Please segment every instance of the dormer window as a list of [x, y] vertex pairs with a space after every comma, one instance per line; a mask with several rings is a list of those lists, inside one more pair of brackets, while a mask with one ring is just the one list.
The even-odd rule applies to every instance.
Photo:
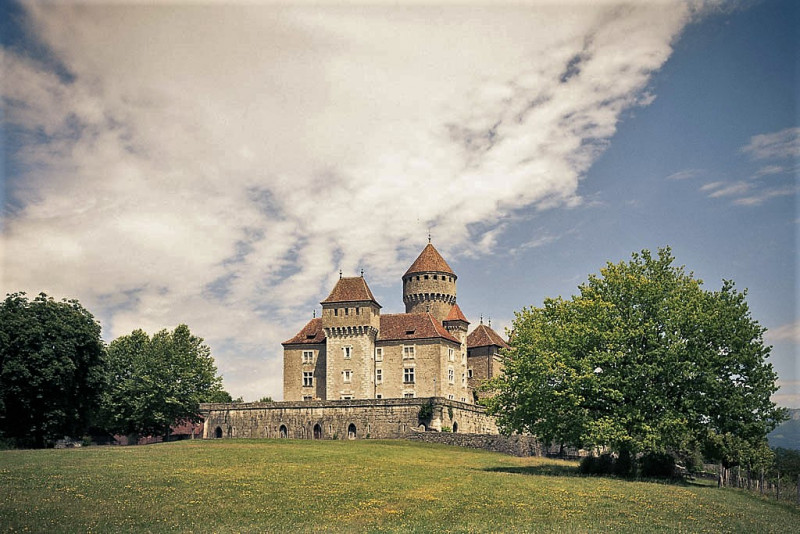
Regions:
[[415, 333], [415, 329], [410, 329], [412, 330], [406, 330], [406, 335], [413, 335]]
[[316, 334], [307, 334], [306, 337], [307, 340], [313, 340], [316, 336]]

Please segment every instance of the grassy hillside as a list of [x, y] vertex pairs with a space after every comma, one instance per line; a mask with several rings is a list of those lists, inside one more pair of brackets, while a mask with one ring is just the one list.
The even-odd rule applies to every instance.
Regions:
[[355, 531], [598, 531], [700, 531], [795, 532], [800, 516], [798, 508], [741, 492], [700, 485], [676, 485], [576, 476], [575, 464], [536, 458], [514, 458], [486, 452], [399, 441], [323, 441], [217, 440], [183, 442], [133, 447], [0, 452], [0, 531], [76, 532], [165, 531]]

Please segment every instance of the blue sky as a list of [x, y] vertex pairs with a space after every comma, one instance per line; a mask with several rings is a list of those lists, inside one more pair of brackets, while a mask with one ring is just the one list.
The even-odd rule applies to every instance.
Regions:
[[312, 10], [296, 3], [225, 5], [1, 4], [4, 201], [0, 289], [77, 298], [100, 318], [107, 340], [140, 327], [151, 332], [183, 322], [210, 344], [228, 391], [251, 401], [265, 395], [281, 398], [281, 341], [292, 337], [331, 289], [340, 268], [354, 276], [361, 268], [386, 313], [402, 311], [400, 276], [426, 243], [428, 234], [459, 276], [459, 304], [474, 325], [482, 315], [500, 331], [511, 323], [514, 311], [557, 295], [567, 296], [607, 262], [627, 260], [633, 251], [670, 245], [676, 258], [713, 290], [726, 278], [747, 289], [753, 316], [766, 327], [781, 385], [777, 402], [799, 408], [797, 296], [798, 59], [800, 18], [797, 2], [673, 2], [620, 7], [610, 2], [525, 3], [516, 7], [471, 6], [360, 7], [337, 3]]

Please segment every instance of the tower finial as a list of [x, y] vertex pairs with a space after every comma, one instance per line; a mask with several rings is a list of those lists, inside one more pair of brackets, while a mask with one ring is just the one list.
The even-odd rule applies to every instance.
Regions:
[[316, 310], [315, 308], [312, 312], [312, 318], [316, 318]]
[[489, 317], [488, 320], [488, 327], [491, 328], [491, 317]]
[[430, 245], [431, 241], [431, 236], [430, 227], [428, 230], [428, 242]]
[[342, 279], [342, 275], [343, 275], [342, 269], [339, 270], [339, 275], [340, 279]]
[[481, 313], [480, 318], [480, 323], [482, 326], [483, 322], [483, 316]]
[[364, 270], [362, 267], [360, 270], [361, 277], [363, 278], [364, 276]]

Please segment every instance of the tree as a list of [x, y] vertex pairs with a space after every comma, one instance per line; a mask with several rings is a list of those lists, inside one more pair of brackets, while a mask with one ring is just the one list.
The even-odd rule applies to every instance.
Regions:
[[92, 315], [75, 300], [56, 301], [42, 293], [30, 302], [24, 293], [8, 294], [0, 306], [0, 438], [14, 441], [17, 445], [40, 447], [65, 436], [77, 437], [85, 433], [92, 421], [103, 384], [105, 357], [105, 348], [101, 338], [101, 328]]
[[486, 402], [504, 431], [531, 432], [545, 441], [580, 447], [607, 447], [625, 459], [638, 452], [664, 452], [688, 454], [701, 449], [709, 459], [730, 465], [758, 457], [768, 434], [785, 415], [770, 400], [777, 376], [766, 359], [771, 349], [763, 344], [763, 329], [750, 315], [744, 294], [736, 291], [732, 282], [726, 280], [719, 291], [703, 291], [702, 282], [675, 265], [670, 249], [665, 248], [654, 258], [648, 250], [633, 254], [630, 262], [611, 263], [579, 287], [579, 294], [569, 299], [546, 299], [542, 308], [526, 308], [516, 314], [504, 374], [487, 384], [500, 393]]
[[107, 430], [112, 433], [146, 435], [162, 435], [168, 438], [170, 427], [185, 422], [199, 422], [198, 404], [225, 395], [209, 348], [200, 337], [193, 336], [186, 325], [179, 325], [172, 333], [164, 329], [150, 337], [142, 330], [136, 330], [111, 342], [108, 348], [109, 360], [108, 386], [103, 397], [103, 419]]

